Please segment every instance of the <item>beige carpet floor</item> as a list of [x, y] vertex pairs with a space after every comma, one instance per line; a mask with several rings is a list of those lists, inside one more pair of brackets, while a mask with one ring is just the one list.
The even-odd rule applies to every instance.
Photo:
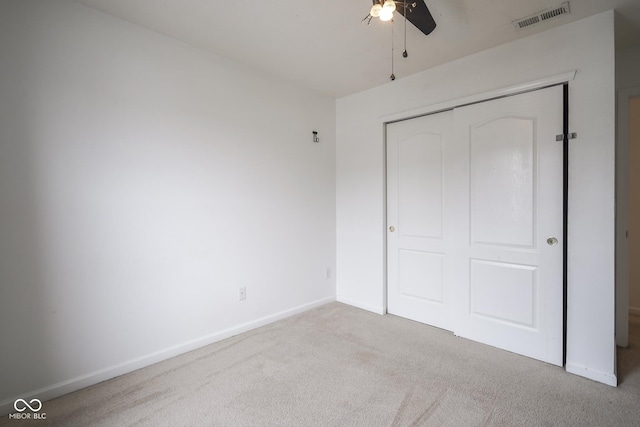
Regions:
[[47, 421], [0, 420], [3, 426], [383, 426], [640, 426], [640, 316], [631, 316], [631, 346], [627, 349], [618, 349], [618, 389], [566, 373], [563, 369], [453, 336], [448, 332], [390, 315], [380, 316], [338, 303], [332, 303], [310, 311], [44, 403]]

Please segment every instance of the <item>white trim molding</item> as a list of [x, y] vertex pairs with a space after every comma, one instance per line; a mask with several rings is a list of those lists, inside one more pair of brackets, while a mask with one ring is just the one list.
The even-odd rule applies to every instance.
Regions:
[[567, 83], [574, 80], [576, 75], [577, 71], [572, 71], [540, 79], [476, 94], [461, 98], [455, 99], [410, 110], [380, 117], [382, 123], [388, 123], [408, 119], [451, 109], [465, 105], [476, 103], [544, 88], [547, 87]]
[[597, 371], [593, 370], [581, 365], [572, 363], [566, 363], [566, 372], [587, 378], [613, 387], [617, 387], [617, 379], [616, 375], [611, 374]]
[[362, 309], [371, 312], [382, 315], [386, 314], [386, 311], [384, 307], [362, 303], [358, 301], [343, 297], [338, 295], [335, 301], [342, 303]]

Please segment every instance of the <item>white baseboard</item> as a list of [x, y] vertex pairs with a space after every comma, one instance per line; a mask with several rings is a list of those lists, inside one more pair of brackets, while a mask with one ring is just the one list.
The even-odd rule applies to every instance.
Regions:
[[617, 387], [617, 378], [615, 374], [606, 373], [598, 371], [576, 364], [567, 362], [566, 365], [566, 371], [570, 373], [590, 379], [610, 386]]
[[0, 416], [15, 412], [13, 407], [15, 400], [20, 398], [29, 401], [35, 398], [44, 402], [42, 412], [46, 412], [46, 401], [116, 377], [159, 362], [222, 340], [292, 316], [335, 301], [335, 297], [327, 297], [270, 315], [181, 344], [112, 366], [32, 391], [23, 394], [0, 402]]
[[340, 296], [337, 296], [336, 300], [339, 302], [359, 308], [368, 311], [383, 315], [385, 314], [385, 309], [381, 306], [377, 306], [364, 303], [354, 300]]
[[631, 314], [640, 315], [640, 308], [638, 307], [631, 307], [630, 305], [629, 310], [629, 314]]

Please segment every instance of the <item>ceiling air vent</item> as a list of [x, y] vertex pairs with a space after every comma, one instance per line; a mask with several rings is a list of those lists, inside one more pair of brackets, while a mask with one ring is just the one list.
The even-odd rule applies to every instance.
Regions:
[[568, 1], [561, 4], [557, 7], [540, 11], [532, 15], [513, 21], [513, 23], [516, 29], [520, 30], [528, 27], [543, 21], [545, 21], [558, 16], [570, 13], [569, 1]]

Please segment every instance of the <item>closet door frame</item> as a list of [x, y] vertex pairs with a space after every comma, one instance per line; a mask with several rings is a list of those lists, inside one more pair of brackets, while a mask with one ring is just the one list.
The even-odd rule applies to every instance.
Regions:
[[[563, 117], [563, 135], [560, 135], [563, 146], [563, 229], [563, 343], [563, 365], [566, 364], [567, 318], [567, 259], [568, 187], [569, 136], [569, 83], [575, 79], [576, 71], [569, 72], [534, 81], [507, 87], [492, 91], [452, 100], [419, 108], [402, 113], [393, 114], [381, 118], [384, 130], [384, 164], [387, 165], [387, 148], [386, 128], [388, 124], [409, 119], [451, 110], [457, 108], [530, 92], [554, 86], [562, 85], [564, 94]], [[385, 261], [383, 274], [384, 286], [383, 291], [384, 313], [387, 313], [388, 270], [387, 265], [388, 254], [387, 249], [388, 244], [386, 231], [389, 226], [386, 213], [387, 209], [387, 183], [386, 179], [387, 170], [385, 165], [384, 172], [384, 198], [385, 202], [384, 211], [384, 257]]]

